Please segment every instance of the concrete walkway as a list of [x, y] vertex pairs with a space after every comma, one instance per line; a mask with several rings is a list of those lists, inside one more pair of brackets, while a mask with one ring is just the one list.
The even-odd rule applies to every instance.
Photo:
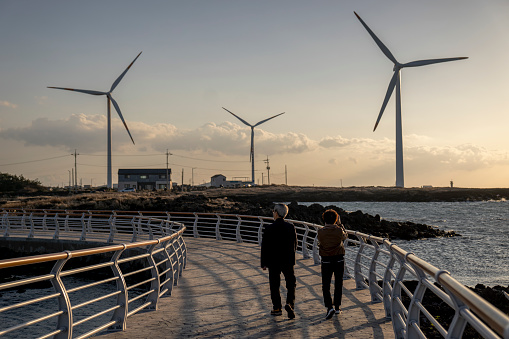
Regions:
[[[392, 322], [386, 321], [382, 303], [371, 304], [368, 290], [355, 290], [354, 280], [346, 280], [343, 295], [343, 315], [335, 316], [330, 320], [324, 320], [325, 309], [322, 303], [320, 265], [313, 265], [312, 259], [298, 259], [296, 267], [297, 285], [295, 310], [297, 315], [295, 320], [289, 320], [284, 310], [283, 316], [275, 317], [270, 315], [271, 306], [267, 271], [259, 269], [259, 249], [258, 245], [208, 239], [185, 238], [188, 248], [188, 256], [187, 267], [174, 290], [172, 296], [161, 299], [158, 311], [140, 313], [128, 319], [127, 330], [122, 332], [115, 332], [100, 336], [102, 339], [137, 338], [278, 338], [282, 337], [297, 338], [393, 338]], [[281, 288], [283, 303], [286, 295], [286, 288]]]

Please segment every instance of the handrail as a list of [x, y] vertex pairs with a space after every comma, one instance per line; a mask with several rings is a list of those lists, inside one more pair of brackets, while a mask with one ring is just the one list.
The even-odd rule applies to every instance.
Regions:
[[[45, 210], [44, 221], [49, 218], [55, 223], [59, 240], [64, 234], [66, 239], [80, 240], [85, 229], [87, 238], [93, 233], [99, 231], [101, 237], [96, 237], [95, 241], [110, 242], [122, 242], [101, 247], [89, 248], [63, 252], [0, 260], [1, 275], [9, 269], [15, 269], [22, 274], [30, 277], [22, 279], [16, 278], [0, 282], [0, 291], [7, 294], [10, 289], [29, 288], [30, 283], [51, 282], [54, 290], [47, 295], [47, 289], [38, 289], [36, 298], [20, 301], [18, 296], [14, 302], [7, 298], [0, 300], [0, 316], [2, 320], [0, 327], [0, 336], [8, 334], [20, 337], [33, 336], [22, 332], [34, 324], [45, 326], [48, 333], [41, 337], [70, 338], [77, 337], [86, 338], [106, 329], [126, 329], [127, 318], [144, 309], [155, 310], [161, 297], [170, 295], [173, 288], [186, 265], [187, 249], [182, 236], [186, 229], [184, 225], [174, 221], [138, 216], [131, 223], [132, 215], [125, 219], [130, 221], [128, 235], [123, 227], [115, 228], [118, 233], [113, 236], [105, 230], [83, 223], [79, 229], [73, 229], [72, 223], [80, 219], [82, 215], [59, 211], [53, 214]], [[33, 234], [44, 236], [48, 233], [42, 229], [42, 220], [37, 220], [37, 213], [11, 213], [0, 212], [0, 229], [9, 228], [12, 234], [21, 235]], [[55, 299], [58, 305], [58, 309], [52, 309], [53, 304], [49, 304], [31, 319], [26, 315], [34, 312], [23, 313], [23, 307], [34, 307], [35, 303], [50, 302]], [[94, 280], [77, 287], [66, 285], [70, 276], [85, 273]], [[102, 223], [111, 227], [111, 215], [96, 215], [89, 222], [97, 224]], [[33, 268], [41, 270], [46, 263], [53, 267], [49, 273], [33, 277], [29, 276]], [[67, 263], [78, 258], [86, 258], [77, 269], [75, 261], [70, 269], [65, 269]], [[80, 309], [94, 307], [92, 314], [84, 317]], [[136, 232], [141, 240], [136, 242], [128, 242]], [[111, 268], [111, 274], [104, 278], [104, 269]], [[11, 310], [15, 310], [24, 316], [13, 317]], [[98, 259], [103, 262], [91, 264], [89, 262]], [[50, 325], [56, 321], [56, 328]], [[107, 307], [98, 311], [97, 307]], [[86, 293], [75, 293], [82, 290]], [[41, 335], [38, 328], [37, 336]], [[73, 216], [80, 216], [75, 220]]]
[[[373, 302], [383, 302], [387, 318], [392, 320], [395, 337], [420, 338], [424, 335], [419, 325], [422, 319], [427, 318], [443, 337], [461, 337], [468, 323], [486, 338], [500, 338], [509, 339], [509, 317], [459, 282], [446, 272], [402, 249], [387, 239], [347, 230], [349, 237], [345, 242], [346, 253], [345, 260], [345, 278], [354, 278], [358, 289], [368, 288]], [[96, 211], [44, 210], [43, 214], [46, 219], [66, 218], [71, 224], [74, 217], [86, 215], [89, 220], [91, 234], [94, 230], [93, 221], [114, 216], [115, 220], [127, 220], [134, 217], [132, 232], [146, 235], [142, 227], [148, 227], [151, 232], [155, 232], [158, 228], [147, 226], [154, 222], [177, 222], [189, 226], [183, 233], [188, 236], [203, 237], [261, 244], [261, 236], [264, 226], [273, 222], [272, 218], [267, 217], [230, 214], [187, 212], [121, 211]], [[38, 210], [2, 210], [0, 214], [0, 234], [7, 236], [13, 232], [30, 232], [29, 225], [34, 229], [32, 219], [42, 213]], [[317, 265], [320, 261], [317, 243], [317, 230], [323, 226], [296, 220], [286, 220], [295, 225], [298, 236], [298, 252], [306, 258], [312, 257]], [[422, 306], [428, 290], [448, 304], [455, 313], [452, 322], [445, 327], [434, 319], [431, 311]], [[417, 281], [417, 287], [411, 291], [404, 283], [408, 276]], [[406, 295], [411, 302], [404, 302]]]

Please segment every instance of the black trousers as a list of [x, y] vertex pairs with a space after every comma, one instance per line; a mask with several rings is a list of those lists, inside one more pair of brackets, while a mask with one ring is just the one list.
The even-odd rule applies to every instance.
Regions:
[[[344, 267], [344, 255], [336, 255], [338, 256], [323, 257], [321, 262], [322, 282], [322, 289], [325, 307], [328, 309], [332, 308], [333, 304], [337, 309], [341, 304], [342, 296], [343, 281]], [[332, 300], [330, 289], [331, 280], [333, 275], [335, 280], [334, 287], [334, 300]]]
[[282, 307], [280, 292], [281, 274], [282, 272], [284, 276], [286, 283], [287, 292], [286, 303], [294, 307], [295, 300], [296, 280], [294, 270], [294, 266], [287, 267], [269, 267], [269, 281], [271, 297], [274, 309], [281, 309]]

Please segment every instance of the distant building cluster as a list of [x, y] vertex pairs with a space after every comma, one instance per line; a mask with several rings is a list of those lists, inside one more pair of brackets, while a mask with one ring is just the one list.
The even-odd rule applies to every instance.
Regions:
[[171, 169], [118, 169], [118, 189], [119, 191], [131, 189], [138, 190], [164, 190], [172, 187], [171, 174]]
[[[156, 190], [164, 190], [171, 189], [177, 184], [172, 182], [171, 177], [171, 169], [118, 169], [118, 191]], [[227, 187], [229, 188], [250, 186], [251, 183], [247, 181], [237, 180], [226, 180], [226, 176], [221, 174], [217, 174], [213, 176], [212, 175], [210, 183], [206, 183], [198, 186], [213, 187]]]

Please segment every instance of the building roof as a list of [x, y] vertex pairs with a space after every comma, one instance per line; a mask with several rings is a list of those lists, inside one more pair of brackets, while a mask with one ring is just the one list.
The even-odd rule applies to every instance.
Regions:
[[[118, 171], [118, 175], [126, 175], [133, 174], [131, 175], [146, 174], [152, 174], [157, 175], [162, 174], [166, 175], [166, 169], [119, 169]], [[171, 173], [171, 169], [168, 169], [168, 173]]]
[[223, 177], [227, 178], [223, 175], [221, 174], [217, 174], [213, 176], [210, 178], [215, 178], [220, 176]]

